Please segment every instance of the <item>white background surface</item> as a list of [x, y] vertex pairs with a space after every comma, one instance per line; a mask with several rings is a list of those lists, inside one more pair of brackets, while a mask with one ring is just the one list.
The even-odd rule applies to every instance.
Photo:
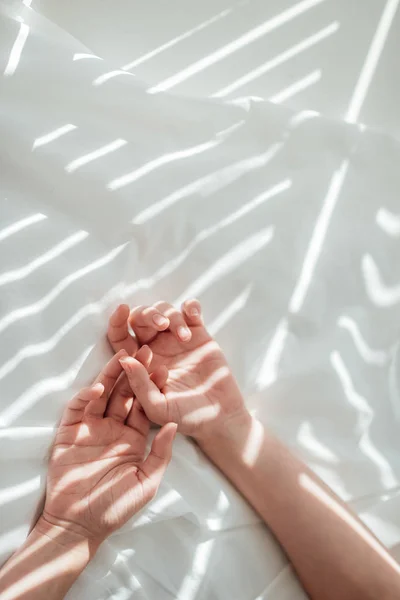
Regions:
[[[399, 2], [244, 2], [239, 5], [175, 1], [163, 7], [157, 2], [33, 2], [31, 8], [3, 0], [0, 4], [0, 230], [0, 552], [3, 561], [23, 540], [43, 489], [46, 452], [63, 405], [72, 392], [91, 379], [109, 353], [104, 338], [107, 315], [120, 299], [140, 303], [164, 298], [176, 302], [195, 294], [203, 303], [207, 321], [226, 352], [251, 407], [343, 497], [353, 505], [381, 539], [396, 553], [399, 547], [399, 359], [400, 245], [398, 76]], [[109, 541], [71, 591], [70, 598], [278, 599], [302, 598], [302, 593], [276, 543], [240, 497], [185, 439], [179, 438], [165, 483], [153, 505]], [[222, 100], [208, 98], [328, 27], [333, 34], [253, 79]], [[320, 70], [318, 82], [292, 94], [294, 83]], [[275, 103], [242, 100], [235, 106], [227, 101], [252, 95]], [[114, 71], [139, 59], [132, 75]], [[163, 81], [170, 94], [152, 93]]]

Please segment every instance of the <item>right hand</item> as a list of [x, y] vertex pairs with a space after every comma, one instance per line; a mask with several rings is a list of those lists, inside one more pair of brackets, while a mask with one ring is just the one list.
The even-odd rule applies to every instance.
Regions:
[[[139, 307], [130, 312], [128, 305], [121, 305], [111, 317], [108, 332], [109, 341], [116, 352], [123, 349], [132, 355], [140, 345], [142, 353], [147, 351], [147, 366], [150, 372], [156, 371], [158, 376], [149, 380], [144, 366], [138, 386], [139, 371], [132, 371], [129, 359], [125, 360], [123, 366], [130, 382], [136, 377], [136, 396], [150, 420], [159, 425], [175, 421], [180, 432], [193, 437], [199, 440], [210, 435], [232, 420], [248, 419], [248, 415], [243, 398], [220, 347], [207, 331], [202, 320], [200, 303], [196, 300], [191, 300], [184, 303], [181, 312], [165, 302], [159, 302], [151, 307]], [[168, 380], [161, 386], [158, 379], [164, 368]], [[134, 330], [135, 338], [130, 335], [128, 325]], [[158, 386], [162, 393], [160, 397]]]

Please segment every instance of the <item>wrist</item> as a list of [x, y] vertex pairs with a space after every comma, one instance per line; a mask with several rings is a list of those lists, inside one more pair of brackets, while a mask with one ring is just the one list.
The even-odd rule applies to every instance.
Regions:
[[252, 429], [255, 420], [245, 408], [241, 411], [220, 421], [215, 425], [204, 430], [199, 434], [195, 436], [195, 440], [205, 454], [209, 456], [213, 454], [217, 448], [225, 447], [228, 448], [232, 447], [235, 448], [242, 447], [248, 438]]
[[80, 533], [66, 529], [62, 526], [51, 523], [42, 515], [19, 550], [13, 555], [1, 570], [0, 579], [1, 598], [5, 600], [15, 600], [19, 599], [40, 600], [44, 598], [64, 598], [68, 591], [86, 567], [98, 546], [93, 544], [93, 541]]
[[78, 562], [82, 562], [84, 568], [89, 561], [93, 558], [103, 540], [97, 539], [84, 529], [79, 526], [70, 524], [58, 519], [54, 519], [43, 513], [37, 522], [32, 532], [36, 536], [47, 540], [49, 544], [65, 552], [72, 552], [76, 558]]

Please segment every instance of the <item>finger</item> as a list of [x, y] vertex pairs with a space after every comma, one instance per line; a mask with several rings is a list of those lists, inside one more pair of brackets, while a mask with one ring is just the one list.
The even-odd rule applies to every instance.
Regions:
[[60, 422], [60, 426], [64, 426], [77, 424], [81, 422], [84, 415], [85, 408], [87, 407], [88, 403], [99, 398], [104, 393], [104, 387], [100, 382], [90, 387], [85, 388], [79, 391], [77, 395], [72, 398], [68, 403], [64, 411]]
[[[147, 372], [150, 372], [150, 369], [151, 363], [153, 359], [153, 354], [149, 346], [145, 345], [138, 350], [138, 351], [135, 356], [135, 359], [142, 364], [146, 368]], [[139, 408], [140, 406], [140, 409], [143, 413], [143, 410], [138, 401], [137, 404]]]
[[185, 321], [181, 312], [177, 309], [171, 305], [165, 302], [159, 302], [155, 304], [155, 305], [162, 314], [169, 319], [170, 323], [169, 328], [170, 330], [176, 337], [180, 342], [187, 342], [191, 340], [192, 334]]
[[135, 430], [139, 434], [147, 439], [148, 434], [150, 429], [150, 421], [146, 416], [138, 400], [135, 399], [126, 421], [126, 425], [131, 428]]
[[130, 317], [130, 322], [133, 329], [140, 327], [156, 329], [158, 331], [162, 331], [168, 328], [169, 324], [168, 318], [167, 318], [159, 312], [155, 306], [139, 306], [132, 310]]
[[143, 408], [148, 418], [158, 424], [163, 425], [167, 420], [167, 408], [165, 400], [160, 391], [151, 379], [145, 367], [135, 359], [131, 357], [123, 357], [120, 362], [128, 378], [128, 380], [133, 392], [139, 403]]
[[101, 383], [104, 388], [103, 394], [98, 398], [91, 400], [88, 404], [85, 410], [85, 416], [103, 417], [106, 410], [109, 397], [118, 379], [122, 372], [122, 368], [119, 359], [128, 356], [124, 350], [121, 350], [107, 363], [96, 379], [95, 383]]
[[128, 416], [132, 408], [134, 398], [132, 390], [125, 372], [118, 380], [108, 401], [105, 416], [120, 422], [124, 423]]
[[159, 367], [150, 375], [150, 379], [154, 382], [158, 389], [162, 390], [166, 384], [167, 380], [168, 380], [169, 372], [167, 368], [163, 365]]
[[129, 322], [140, 344], [144, 344], [147, 343], [156, 337], [156, 334], [169, 328], [169, 321], [167, 317], [163, 315], [154, 306], [139, 306], [132, 310], [129, 318]]
[[182, 305], [182, 312], [186, 322], [190, 326], [202, 326], [203, 324], [202, 311], [200, 302], [196, 299], [192, 299], [185, 301]]
[[168, 423], [162, 427], [155, 437], [153, 441], [149, 455], [141, 466], [141, 472], [144, 476], [143, 485], [147, 485], [151, 490], [153, 494], [156, 492], [168, 465], [171, 459], [173, 442], [175, 438], [178, 426], [174, 423]]
[[129, 355], [134, 355], [138, 347], [136, 340], [132, 336], [129, 331], [128, 326], [130, 310], [128, 305], [122, 303], [110, 317], [108, 326], [107, 335], [110, 344], [115, 352], [124, 349]]
[[149, 371], [151, 363], [153, 358], [153, 354], [149, 346], [145, 345], [138, 350], [138, 351], [135, 356], [135, 359], [145, 366], [146, 370]]

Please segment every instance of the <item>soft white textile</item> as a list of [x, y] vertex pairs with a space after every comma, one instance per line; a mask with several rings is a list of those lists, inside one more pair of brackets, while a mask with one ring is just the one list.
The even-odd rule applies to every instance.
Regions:
[[[218, 50], [216, 30], [211, 45], [184, 46], [189, 35], [173, 44], [176, 62], [164, 62], [153, 73], [146, 58], [146, 70], [136, 76], [126, 71], [128, 37], [139, 57], [150, 51], [151, 34], [138, 25], [139, 6], [132, 2], [0, 2], [0, 562], [22, 543], [44, 488], [45, 460], [56, 422], [69, 395], [90, 381], [110, 354], [104, 335], [108, 315], [120, 300], [142, 304], [164, 298], [179, 304], [185, 297], [198, 296], [203, 303], [206, 319], [225, 351], [252, 409], [308, 462], [317, 473], [357, 510], [376, 534], [396, 553], [400, 547], [400, 375], [399, 325], [400, 317], [400, 151], [396, 128], [385, 132], [385, 118], [370, 120], [375, 129], [360, 124], [360, 96], [350, 94], [344, 111], [305, 102], [285, 105], [242, 98], [249, 94], [270, 98], [261, 86], [227, 98], [205, 99], [229, 83], [227, 76], [201, 80], [182, 94], [158, 93], [157, 84]], [[305, 597], [278, 545], [247, 504], [186, 438], [178, 437], [171, 467], [155, 501], [109, 540], [67, 596], [72, 599], [287, 600]], [[361, 36], [368, 59], [368, 44], [375, 40], [377, 62], [383, 58], [386, 40], [397, 24], [397, 3], [390, 0], [371, 13]], [[262, 13], [262, 3], [241, 2], [239, 10], [252, 9], [253, 29], [283, 13], [290, 27], [309, 10], [325, 8], [323, 1], [272, 4]], [[246, 34], [239, 18], [219, 46]], [[245, 73], [251, 44], [261, 40], [260, 28], [256, 40], [248, 36], [234, 53], [246, 52]], [[232, 8], [215, 1], [215, 15]], [[142, 23], [149, 27], [152, 2]], [[374, 72], [365, 75], [367, 95]]]

